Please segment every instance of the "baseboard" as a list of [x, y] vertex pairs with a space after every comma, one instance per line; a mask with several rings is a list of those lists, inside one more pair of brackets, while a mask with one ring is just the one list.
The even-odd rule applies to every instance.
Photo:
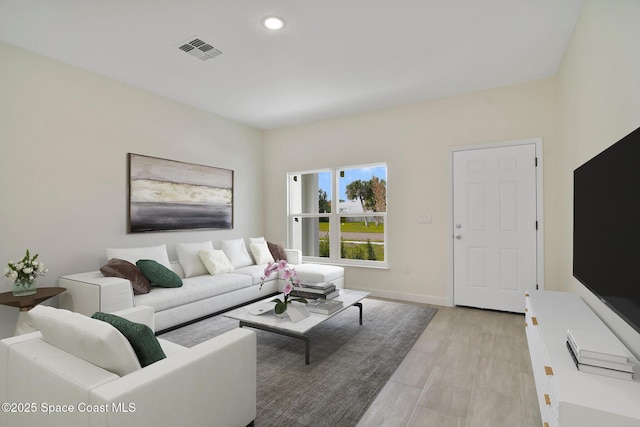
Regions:
[[396, 300], [409, 302], [413, 302], [443, 306], [450, 306], [446, 297], [437, 297], [425, 295], [412, 294], [408, 293], [389, 291], [387, 290], [355, 288], [348, 288], [351, 289], [365, 291], [371, 293], [371, 296]]

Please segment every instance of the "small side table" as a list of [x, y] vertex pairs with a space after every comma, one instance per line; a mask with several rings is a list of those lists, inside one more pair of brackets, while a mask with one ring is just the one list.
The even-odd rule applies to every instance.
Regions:
[[8, 306], [18, 307], [20, 311], [15, 331], [15, 335], [20, 335], [38, 330], [31, 322], [28, 316], [28, 310], [46, 300], [66, 291], [66, 288], [58, 287], [42, 287], [36, 289], [36, 293], [31, 295], [23, 296], [14, 296], [12, 291], [0, 293], [0, 304]]

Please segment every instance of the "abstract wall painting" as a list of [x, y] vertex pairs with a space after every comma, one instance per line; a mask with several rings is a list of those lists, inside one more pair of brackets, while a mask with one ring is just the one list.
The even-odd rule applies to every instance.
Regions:
[[233, 229], [233, 170], [181, 162], [129, 153], [129, 232], [133, 233], [207, 229]]

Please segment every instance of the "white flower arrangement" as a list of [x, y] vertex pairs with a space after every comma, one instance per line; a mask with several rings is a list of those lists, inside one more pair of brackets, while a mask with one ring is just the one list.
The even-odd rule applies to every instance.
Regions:
[[26, 253], [23, 259], [16, 263], [12, 261], [8, 261], [8, 268], [5, 269], [4, 276], [15, 282], [32, 282], [36, 277], [46, 275], [44, 274], [48, 271], [42, 262], [37, 261], [38, 254], [31, 256], [29, 250], [26, 250]]

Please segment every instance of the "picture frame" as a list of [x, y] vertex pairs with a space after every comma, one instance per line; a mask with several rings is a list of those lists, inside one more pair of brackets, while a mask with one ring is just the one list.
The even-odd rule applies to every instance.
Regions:
[[128, 152], [129, 180], [129, 233], [218, 229], [233, 229], [233, 194], [234, 174], [233, 170], [141, 155]]

